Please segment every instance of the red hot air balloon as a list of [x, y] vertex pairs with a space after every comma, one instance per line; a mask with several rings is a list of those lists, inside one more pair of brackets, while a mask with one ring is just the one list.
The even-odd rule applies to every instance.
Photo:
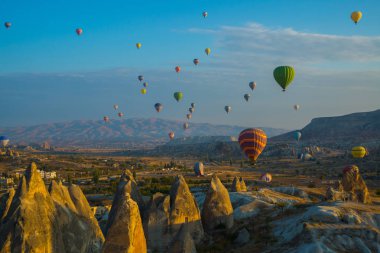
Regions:
[[103, 118], [104, 122], [109, 122], [109, 117], [108, 116], [104, 116]]
[[118, 115], [120, 118], [124, 116], [125, 115], [121, 112], [119, 112]]
[[195, 65], [198, 65], [200, 61], [198, 60], [200, 59], [194, 59], [193, 62]]
[[267, 141], [267, 137], [264, 131], [260, 129], [254, 128], [248, 128], [250, 129], [246, 129], [241, 132], [238, 139], [240, 146], [242, 150], [249, 159], [253, 162], [255, 162], [264, 149], [266, 145]]
[[78, 36], [82, 35], [83, 31], [83, 29], [82, 28], [78, 28], [76, 29], [76, 33]]
[[169, 135], [168, 133], [170, 140], [174, 139], [175, 133], [173, 132], [169, 132]]
[[175, 70], [178, 74], [181, 70], [181, 67], [180, 66], [176, 66], [175, 69]]

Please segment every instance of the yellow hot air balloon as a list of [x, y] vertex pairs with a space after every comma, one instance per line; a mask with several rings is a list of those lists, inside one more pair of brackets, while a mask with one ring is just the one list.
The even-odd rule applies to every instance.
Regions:
[[354, 158], [364, 158], [362, 157], [366, 156], [367, 152], [366, 148], [362, 146], [357, 146], [352, 148], [351, 153]]
[[354, 11], [353, 13], [352, 11], [351, 18], [354, 22], [356, 24], [359, 22], [362, 17], [362, 12], [358, 11]]
[[141, 48], [142, 44], [140, 43], [136, 43], [136, 48], [139, 49]]
[[205, 51], [205, 52], [208, 56], [211, 52], [211, 49], [210, 48], [206, 48]]
[[140, 90], [141, 94], [145, 95], [147, 92], [148, 91], [144, 88]]

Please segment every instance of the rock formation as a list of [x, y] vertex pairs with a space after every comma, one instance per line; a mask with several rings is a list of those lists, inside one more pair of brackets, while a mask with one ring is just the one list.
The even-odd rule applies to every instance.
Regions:
[[[13, 252], [20, 253], [36, 252], [37, 253], [70, 253], [78, 252], [93, 253], [100, 252], [104, 239], [99, 227], [93, 215], [78, 214], [76, 203], [72, 201], [71, 197], [66, 187], [61, 184], [53, 182], [50, 188], [50, 195], [37, 171], [37, 167], [33, 162], [21, 179], [17, 190], [12, 198], [12, 192], [8, 193], [7, 205], [1, 211], [2, 217], [0, 227], [0, 253], [7, 253]], [[89, 204], [84, 197], [80, 200], [84, 206]], [[81, 194], [83, 194], [78, 187]]]
[[15, 194], [15, 191], [12, 187], [6, 194], [4, 194], [0, 200], [0, 223], [1, 225], [1, 221], [7, 214], [11, 205], [13, 198]]
[[189, 232], [188, 225], [188, 224], [184, 223], [181, 227], [177, 235], [174, 239], [172, 244], [170, 245], [168, 253], [197, 253], [194, 241]]
[[227, 190], [216, 175], [214, 175], [211, 181], [209, 189], [207, 193], [205, 201], [203, 205], [202, 214], [202, 222], [205, 229], [209, 231], [220, 228], [225, 228], [230, 229], [233, 225], [233, 210], [230, 199], [229, 194]]
[[131, 197], [128, 191], [128, 187], [129, 186], [125, 185], [123, 191], [123, 195], [119, 197], [120, 201], [117, 209], [113, 212], [114, 218], [110, 224], [108, 230], [105, 242], [103, 248], [102, 252], [107, 253], [147, 253], [147, 246], [138, 205]]
[[109, 224], [113, 223], [113, 220], [115, 216], [115, 212], [119, 209], [119, 206], [123, 204], [125, 192], [129, 193], [130, 197], [137, 203], [139, 208], [140, 214], [144, 213], [145, 204], [143, 200], [136, 182], [133, 177], [132, 173], [128, 170], [125, 170], [121, 176], [120, 179], [113, 201], [111, 210], [109, 214], [109, 218], [105, 230], [105, 235], [107, 235], [107, 232], [109, 228]]
[[171, 188], [170, 196], [159, 193], [153, 195], [148, 205], [144, 218], [144, 226], [146, 233], [149, 250], [166, 253], [170, 249], [169, 245], [171, 245], [180, 232], [182, 225], [187, 224], [186, 230], [191, 236], [195, 242], [199, 242], [204, 235], [201, 219], [200, 212], [197, 204], [186, 183], [185, 179], [181, 176], [177, 176], [177, 177]]
[[238, 178], [240, 177], [235, 176], [235, 177], [232, 184], [231, 189], [232, 192], [243, 192], [247, 191], [247, 188], [245, 183], [242, 177]]

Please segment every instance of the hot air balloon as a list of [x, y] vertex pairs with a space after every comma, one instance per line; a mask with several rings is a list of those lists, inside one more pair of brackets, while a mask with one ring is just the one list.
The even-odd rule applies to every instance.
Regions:
[[178, 74], [181, 70], [181, 67], [180, 66], [176, 66], [175, 69], [175, 70]]
[[163, 109], [163, 105], [160, 103], [156, 103], [154, 106], [157, 112], [159, 112]]
[[354, 158], [362, 158], [366, 156], [367, 152], [366, 148], [362, 146], [357, 146], [352, 148], [351, 153]]
[[192, 114], [190, 113], [191, 114], [187, 114], [186, 116], [189, 121], [192, 117]]
[[185, 130], [189, 128], [189, 124], [187, 122], [183, 124], [183, 127]]
[[108, 116], [104, 116], [103, 118], [104, 122], [109, 122], [109, 117]]
[[351, 173], [357, 176], [359, 175], [359, 167], [355, 165], [348, 165], [350, 166], [346, 166], [343, 170], [343, 174], [350, 173]]
[[124, 116], [125, 115], [121, 112], [119, 112], [118, 115], [120, 118]]
[[143, 85], [146, 89], [148, 87], [148, 83], [146, 82], [144, 82]]
[[188, 109], [190, 113], [194, 113], [195, 109], [196, 108], [191, 107]]
[[194, 108], [195, 108], [195, 103], [191, 103], [191, 107]]
[[299, 141], [302, 135], [300, 131], [296, 131], [294, 134], [294, 136], [295, 140]]
[[82, 35], [83, 31], [83, 29], [82, 28], [78, 28], [76, 29], [76, 33], [78, 36]]
[[141, 94], [145, 95], [147, 93], [147, 89], [143, 88], [140, 90]]
[[144, 78], [141, 74], [140, 76], [139, 74], [138, 79], [141, 83], [142, 80], [144, 80]]
[[200, 59], [194, 59], [193, 62], [195, 65], [198, 65], [200, 61], [198, 60]]
[[211, 53], [211, 49], [210, 48], [206, 48], [205, 51], [206, 55], [209, 55]]
[[183, 93], [181, 92], [175, 92], [174, 95], [174, 97], [178, 103], [180, 100], [182, 100], [183, 96]]
[[3, 148], [4, 148], [8, 145], [9, 141], [10, 141], [8, 137], [4, 136], [0, 136], [0, 143]]
[[169, 135], [168, 133], [170, 140], [174, 139], [175, 134], [173, 133], [175, 132], [169, 132]]
[[244, 97], [244, 98], [248, 103], [249, 97], [250, 99], [250, 95], [249, 94], [245, 94]]
[[202, 162], [196, 162], [194, 165], [194, 172], [196, 176], [204, 176], [204, 166]]
[[249, 87], [252, 89], [250, 90], [254, 90], [256, 87], [256, 83], [253, 81], [249, 83]]
[[295, 75], [295, 71], [293, 67], [289, 66], [278, 66], [273, 72], [274, 78], [277, 82], [283, 89], [284, 92], [286, 89], [290, 84], [293, 80]]
[[202, 14], [202, 15], [205, 19], [208, 15], [208, 12], [204, 11]]
[[298, 111], [300, 109], [300, 105], [296, 104], [293, 106], [294, 110]]
[[358, 11], [354, 11], [353, 13], [352, 11], [351, 18], [354, 22], [356, 24], [359, 22], [362, 17], [362, 12]]
[[228, 114], [231, 110], [232, 109], [231, 106], [225, 106], [224, 108], [227, 113]]
[[5, 21], [4, 26], [8, 29], [12, 26], [11, 22], [6, 22]]
[[267, 142], [267, 137], [264, 131], [260, 129], [254, 128], [250, 128], [242, 131], [239, 135], [238, 141], [242, 150], [249, 159], [253, 162], [255, 162], [265, 147]]
[[268, 173], [265, 173], [261, 175], [260, 179], [263, 181], [264, 181], [268, 183], [272, 181], [272, 175]]
[[113, 107], [116, 111], [119, 107], [119, 106], [115, 104]]
[[141, 43], [136, 43], [136, 48], [139, 49], [143, 46], [142, 45]]

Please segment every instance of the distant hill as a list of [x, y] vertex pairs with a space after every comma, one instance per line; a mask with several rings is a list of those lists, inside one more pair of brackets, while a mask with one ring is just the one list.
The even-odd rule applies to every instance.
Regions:
[[[380, 144], [380, 110], [375, 110], [377, 111], [355, 113], [342, 116], [314, 118], [307, 126], [300, 130], [302, 134], [301, 141], [305, 143], [324, 144], [329, 144], [337, 146], [358, 145], [364, 145], [375, 146]], [[294, 131], [287, 133], [271, 138], [271, 142], [285, 141], [284, 142], [294, 141]]]
[[[33, 126], [23, 127], [0, 128], [0, 133], [9, 137], [13, 144], [25, 144], [36, 143], [41, 144], [46, 141], [53, 146], [103, 147], [118, 147], [131, 149], [145, 147], [151, 147], [168, 142], [168, 133], [173, 130], [176, 136], [174, 142], [193, 141], [200, 140], [206, 136], [228, 136], [224, 138], [230, 138], [229, 136], [237, 137], [241, 130], [247, 128], [240, 126], [218, 125], [203, 123], [194, 123], [190, 122], [190, 127], [185, 132], [183, 129], [184, 122], [152, 118], [153, 119], [130, 118], [132, 119], [114, 120], [108, 123], [101, 121], [84, 120], [59, 123], [45, 124]], [[269, 137], [284, 133], [287, 131], [282, 129], [267, 128], [263, 128]]]

